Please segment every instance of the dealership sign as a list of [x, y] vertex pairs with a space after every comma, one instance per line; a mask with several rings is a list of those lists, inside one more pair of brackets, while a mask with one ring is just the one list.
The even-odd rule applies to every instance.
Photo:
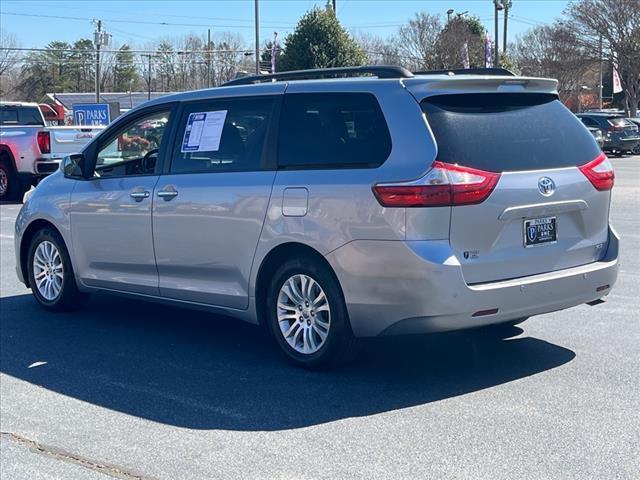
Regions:
[[109, 125], [110, 121], [110, 115], [109, 104], [105, 103], [89, 103], [85, 104], [73, 104], [73, 116], [75, 125], [85, 125], [89, 126], [100, 125]]

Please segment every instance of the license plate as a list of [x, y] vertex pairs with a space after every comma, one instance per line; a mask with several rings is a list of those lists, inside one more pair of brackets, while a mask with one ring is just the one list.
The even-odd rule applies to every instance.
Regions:
[[545, 244], [555, 243], [557, 240], [556, 217], [547, 217], [543, 218], [524, 220], [524, 246], [528, 247]]

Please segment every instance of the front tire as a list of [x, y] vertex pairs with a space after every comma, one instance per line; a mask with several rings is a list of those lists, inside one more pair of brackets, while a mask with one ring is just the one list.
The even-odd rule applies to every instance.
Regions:
[[357, 351], [357, 342], [352, 333], [341, 288], [332, 271], [325, 265], [311, 258], [297, 258], [286, 261], [275, 272], [270, 282], [266, 301], [267, 321], [270, 330], [276, 342], [289, 361], [304, 368], [320, 368], [342, 364], [351, 359]]
[[28, 254], [28, 276], [33, 295], [41, 306], [54, 311], [64, 311], [77, 308], [83, 297], [77, 287], [68, 251], [59, 233], [52, 228], [44, 228], [36, 233], [31, 242]]

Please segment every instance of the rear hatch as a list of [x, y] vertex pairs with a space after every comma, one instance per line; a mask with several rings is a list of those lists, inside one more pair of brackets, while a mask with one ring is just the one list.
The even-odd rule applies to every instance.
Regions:
[[638, 126], [631, 121], [625, 118], [612, 116], [607, 118], [608, 123], [611, 125], [608, 130], [609, 132], [614, 133], [619, 133], [621, 140], [633, 141], [637, 139], [640, 139], [638, 130]]
[[438, 146], [437, 160], [442, 165], [454, 166], [463, 172], [459, 175], [481, 179], [485, 171], [488, 179], [497, 178], [489, 194], [474, 204], [451, 204], [450, 244], [461, 264], [466, 283], [473, 284], [521, 277], [578, 266], [599, 260], [605, 252], [608, 235], [608, 215], [613, 172], [593, 137], [577, 118], [558, 101], [556, 95], [545, 93], [462, 93], [430, 96], [420, 102]]

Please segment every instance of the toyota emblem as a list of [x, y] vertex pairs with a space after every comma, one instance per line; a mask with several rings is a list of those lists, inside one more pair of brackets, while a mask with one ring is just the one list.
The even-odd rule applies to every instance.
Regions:
[[547, 177], [541, 177], [538, 182], [538, 187], [541, 194], [545, 196], [551, 196], [555, 191], [556, 186], [554, 182], [551, 178]]

